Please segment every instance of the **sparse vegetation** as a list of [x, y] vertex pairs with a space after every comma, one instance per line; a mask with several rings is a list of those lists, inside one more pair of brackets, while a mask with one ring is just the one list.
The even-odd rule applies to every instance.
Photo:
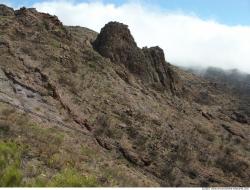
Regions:
[[49, 187], [95, 187], [99, 186], [99, 185], [94, 177], [88, 176], [84, 176], [82, 175], [74, 169], [68, 168], [66, 169], [65, 169], [60, 173], [54, 176], [50, 182], [48, 184]]
[[115, 120], [112, 120], [111, 117], [110, 117], [106, 115], [102, 115], [97, 118], [98, 125], [100, 126], [95, 132], [95, 133], [98, 137], [100, 135], [104, 135], [110, 138], [119, 139], [121, 138], [123, 134], [122, 130], [118, 127], [118, 125]]
[[15, 12], [0, 4], [0, 14], [16, 15], [12, 17], [0, 17], [1, 32], [0, 53], [0, 186], [57, 187], [140, 186], [249, 186], [250, 153], [249, 102], [249, 91], [242, 89], [245, 95], [240, 97], [222, 85], [218, 85], [218, 80], [211, 82], [184, 71], [166, 62], [163, 50], [158, 47], [140, 49], [136, 43], [127, 26], [123, 24], [114, 22], [107, 24], [100, 34], [85, 28], [64, 26], [56, 17], [40, 13], [32, 9], [23, 8]]
[[222, 169], [226, 174], [230, 173], [234, 173], [235, 175], [244, 179], [248, 179], [250, 175], [250, 173], [245, 172], [248, 170], [249, 170], [250, 166], [248, 162], [247, 161], [242, 159], [242, 158], [237, 152], [234, 148], [226, 146], [225, 145], [222, 149], [221, 153], [217, 156], [216, 163], [216, 165]]
[[12, 142], [5, 142], [0, 140], [0, 186], [3, 187], [17, 187], [21, 185], [22, 175], [20, 168], [21, 156], [21, 154], [20, 147], [16, 146], [18, 145]]
[[115, 166], [111, 168], [103, 168], [103, 178], [110, 182], [112, 186], [118, 186], [125, 187], [123, 186], [130, 187], [134, 187], [138, 186], [138, 183], [136, 179], [134, 179], [125, 172], [124, 173], [123, 169]]
[[204, 136], [204, 138], [211, 142], [212, 142], [216, 139], [216, 135], [212, 133], [211, 129], [208, 127], [212, 127], [210, 126], [206, 126], [198, 125], [196, 128], [199, 133]]
[[60, 42], [56, 41], [58, 40], [53, 39], [52, 41], [51, 39], [50, 45], [55, 48], [60, 48]]
[[81, 148], [81, 154], [85, 155], [91, 158], [97, 157], [96, 156], [96, 152], [92, 149], [91, 148], [84, 145], [82, 145]]

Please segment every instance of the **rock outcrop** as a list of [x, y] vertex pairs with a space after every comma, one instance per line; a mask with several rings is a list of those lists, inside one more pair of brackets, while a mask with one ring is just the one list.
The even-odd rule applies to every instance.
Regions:
[[41, 14], [37, 12], [38, 11], [34, 8], [28, 8], [22, 7], [21, 9], [17, 10], [14, 12], [16, 17], [24, 26], [29, 27], [33, 26], [40, 27], [44, 25], [46, 29], [51, 31], [56, 30], [63, 30], [63, 25], [57, 16], [52, 16], [48, 14], [44, 13]]
[[138, 74], [145, 74], [145, 70], [143, 66], [143, 62], [145, 62], [145, 58], [143, 53], [137, 46], [137, 45], [129, 31], [128, 26], [117, 22], [111, 22], [107, 24], [102, 28], [102, 29], [96, 40], [94, 41], [93, 45], [96, 50], [103, 56], [109, 58], [112, 62], [116, 63], [123, 64], [132, 72]]
[[103, 27], [100, 33], [97, 38], [93, 43], [93, 47], [103, 56], [110, 59], [113, 63], [122, 64], [129, 69], [129, 71], [139, 77], [143, 82], [151, 84], [158, 86], [163, 87], [162, 89], [168, 89], [172, 91], [172, 92], [176, 92], [177, 90], [178, 77], [170, 67], [168, 63], [165, 60], [165, 56], [163, 50], [159, 47], [153, 47], [149, 48], [145, 47], [142, 49], [139, 48], [136, 43], [128, 28], [128, 26], [121, 23], [115, 22], [110, 22]]
[[13, 9], [2, 4], [0, 4], [0, 16], [14, 16], [14, 10]]

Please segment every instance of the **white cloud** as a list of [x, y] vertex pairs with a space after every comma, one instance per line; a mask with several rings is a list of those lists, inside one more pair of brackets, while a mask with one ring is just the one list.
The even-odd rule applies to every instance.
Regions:
[[12, 5], [10, 1], [8, 0], [0, 0], [0, 4], [3, 4], [11, 7]]
[[140, 47], [145, 46], [153, 46], [158, 45], [164, 49], [168, 61], [174, 64], [184, 66], [198, 66], [202, 67], [211, 66], [215, 66], [227, 69], [237, 68], [243, 71], [250, 73], [250, 26], [229, 26], [218, 23], [212, 20], [203, 20], [193, 15], [187, 15], [183, 13], [169, 12], [165, 12], [159, 9], [150, 7], [142, 3], [128, 3], [118, 6], [111, 4], [105, 4], [101, 2], [75, 3], [72, 1], [47, 1], [33, 4], [39, 11], [46, 12], [58, 16], [61, 21], [66, 25], [77, 25], [84, 26], [99, 31], [104, 24], [110, 21], [117, 21], [122, 22], [128, 25], [135, 39]]

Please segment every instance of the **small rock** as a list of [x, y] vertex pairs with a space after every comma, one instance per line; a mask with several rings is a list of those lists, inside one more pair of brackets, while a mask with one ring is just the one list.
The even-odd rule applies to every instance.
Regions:
[[29, 98], [34, 98], [36, 96], [32, 93], [28, 93], [27, 96]]
[[129, 109], [126, 109], [125, 112], [127, 114], [130, 116], [133, 116], [133, 110]]
[[118, 125], [120, 128], [127, 128], [127, 125], [123, 123], [122, 123]]
[[109, 104], [111, 102], [109, 100], [105, 99], [104, 102], [105, 104]]
[[152, 160], [147, 156], [143, 156], [142, 159], [143, 163], [144, 161], [145, 166], [149, 166], [152, 162]]

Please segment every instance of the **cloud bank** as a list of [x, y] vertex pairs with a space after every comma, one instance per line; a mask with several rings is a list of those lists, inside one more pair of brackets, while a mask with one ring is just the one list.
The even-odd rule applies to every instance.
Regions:
[[167, 61], [180, 66], [204, 67], [211, 66], [227, 69], [231, 69], [236, 68], [242, 71], [250, 73], [250, 26], [228, 26], [217, 22], [213, 20], [203, 20], [193, 14], [186, 14], [179, 12], [168, 12], [155, 7], [153, 8], [146, 4], [140, 3], [125, 3], [119, 6], [97, 2], [74, 3], [73, 1], [46, 1], [32, 5], [38, 10], [55, 15], [66, 25], [75, 25], [84, 26], [99, 32], [106, 22], [113, 21], [117, 21], [122, 22], [128, 25], [139, 47], [146, 46], [154, 46], [158, 45], [164, 49]]

